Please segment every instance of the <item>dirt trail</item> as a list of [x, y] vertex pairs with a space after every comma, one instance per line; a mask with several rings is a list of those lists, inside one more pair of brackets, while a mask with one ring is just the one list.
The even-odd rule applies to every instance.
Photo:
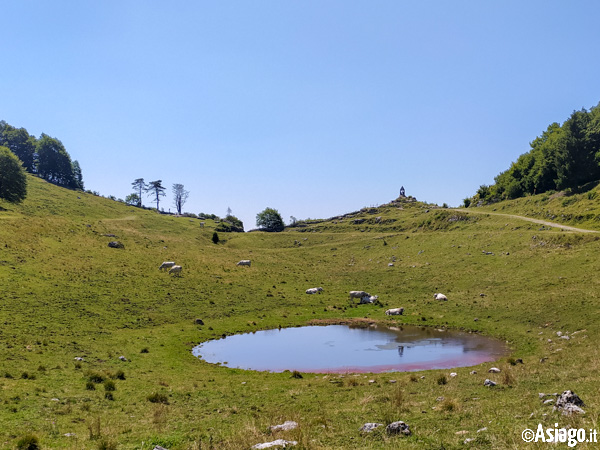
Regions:
[[523, 220], [551, 227], [559, 228], [565, 231], [579, 232], [584, 233], [598, 233], [599, 231], [578, 228], [561, 224], [517, 215], [500, 213], [496, 212], [480, 211], [469, 209], [458, 208], [455, 210], [467, 213], [480, 214], [485, 214], [501, 216], [517, 219]]

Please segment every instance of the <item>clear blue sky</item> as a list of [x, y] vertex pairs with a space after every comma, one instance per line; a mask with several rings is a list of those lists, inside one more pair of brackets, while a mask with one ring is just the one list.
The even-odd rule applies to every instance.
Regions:
[[37, 136], [43, 132], [61, 140], [71, 155], [81, 163], [86, 188], [125, 199], [134, 179], [162, 180], [169, 192], [161, 205], [174, 211], [171, 184], [182, 183], [191, 193], [184, 210], [224, 215], [229, 206], [248, 229], [255, 227], [255, 215], [266, 207], [278, 208], [284, 219], [324, 218], [396, 199], [401, 185], [420, 200], [457, 206], [529, 149], [529, 143], [551, 123], [565, 121], [573, 110], [595, 106], [600, 100], [600, 1], [523, 1], [329, 1], [116, 1], [6, 0], [2, 5], [2, 68], [0, 72], [0, 118]]

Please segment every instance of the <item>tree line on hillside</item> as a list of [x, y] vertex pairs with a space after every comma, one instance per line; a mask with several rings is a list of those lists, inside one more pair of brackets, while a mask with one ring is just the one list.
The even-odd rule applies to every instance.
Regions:
[[[178, 215], [183, 215], [203, 219], [211, 219], [218, 223], [215, 232], [244, 232], [244, 227], [243, 222], [232, 214], [232, 210], [228, 206], [226, 217], [222, 219], [218, 215], [201, 213], [197, 215], [189, 213], [183, 213], [183, 207], [189, 196], [189, 191], [185, 190], [184, 185], [175, 183], [172, 188], [174, 199], [174, 205]], [[159, 212], [160, 198], [166, 195], [165, 193], [166, 189], [162, 184], [162, 180], [157, 180], [146, 183], [144, 178], [137, 178], [131, 184], [134, 191], [126, 197], [125, 203], [132, 206], [143, 207], [142, 202], [143, 195], [146, 194], [151, 197], [156, 201], [156, 208]], [[282, 231], [285, 227], [282, 217], [276, 209], [271, 208], [267, 208], [256, 215], [256, 223], [259, 228], [264, 231], [275, 232]]]
[[25, 128], [17, 128], [2, 120], [0, 124], [0, 145], [9, 149], [21, 162], [24, 169], [28, 172], [37, 175], [54, 184], [73, 189], [84, 189], [82, 170], [77, 160], [72, 160], [61, 141], [44, 133], [38, 138], [29, 134]]
[[[160, 203], [160, 198], [166, 196], [165, 192], [166, 188], [162, 184], [162, 180], [157, 180], [146, 183], [144, 178], [138, 178], [131, 183], [134, 193], [129, 194], [125, 199], [125, 203], [133, 206], [142, 207], [142, 197], [144, 193], [153, 198], [156, 203], [156, 207], [157, 211], [160, 211], [159, 207]], [[183, 184], [176, 183], [172, 185], [172, 190], [174, 197], [174, 205], [178, 214], [181, 215], [183, 207], [189, 196], [189, 191], [186, 191]]]
[[[173, 203], [177, 214], [192, 217], [211, 219], [218, 222], [217, 231], [228, 232], [243, 232], [244, 230], [242, 221], [231, 214], [231, 209], [228, 208], [226, 217], [223, 219], [213, 214], [208, 214], [200, 213], [199, 215], [183, 212], [183, 208], [190, 194], [185, 188], [183, 184], [177, 183], [172, 184]], [[146, 194], [156, 202], [156, 210], [159, 211], [160, 199], [165, 196], [166, 189], [163, 185], [161, 180], [157, 180], [146, 183], [144, 178], [137, 178], [131, 184], [134, 192], [128, 195], [125, 200], [127, 204], [138, 207], [142, 207], [142, 200], [143, 194]]]
[[[530, 194], [538, 194], [548, 191], [574, 189], [594, 181], [600, 180], [600, 103], [589, 110], [574, 111], [563, 124], [553, 123], [539, 136], [530, 143], [531, 150], [518, 158], [508, 169], [495, 177], [495, 184], [488, 186], [483, 184], [478, 190], [474, 200], [490, 202], [521, 197]], [[465, 206], [469, 205], [471, 199], [465, 199]]]

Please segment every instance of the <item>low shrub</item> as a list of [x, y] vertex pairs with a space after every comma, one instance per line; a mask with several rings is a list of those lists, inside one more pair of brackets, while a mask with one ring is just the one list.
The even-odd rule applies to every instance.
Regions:
[[99, 383], [97, 384], [104, 382], [105, 378], [103, 375], [96, 372], [89, 372], [87, 376], [88, 376], [88, 380], [95, 383]]
[[152, 403], [154, 403], [169, 404], [167, 395], [160, 393], [155, 392], [155, 393], [150, 394], [146, 399]]
[[41, 449], [37, 437], [32, 434], [27, 434], [18, 440], [16, 446], [17, 450], [37, 450]]

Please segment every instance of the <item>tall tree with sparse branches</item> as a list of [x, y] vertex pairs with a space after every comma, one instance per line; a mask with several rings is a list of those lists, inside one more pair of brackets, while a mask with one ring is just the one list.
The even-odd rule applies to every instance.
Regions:
[[166, 196], [165, 191], [167, 189], [162, 186], [162, 180], [155, 180], [157, 181], [152, 181], [148, 183], [147, 187], [145, 189], [149, 196], [155, 197], [157, 211], [159, 211], [159, 205], [160, 197]]
[[183, 184], [179, 184], [175, 183], [177, 184], [173, 184], [172, 190], [174, 197], [174, 205], [177, 211], [177, 214], [181, 215], [183, 206], [187, 200], [189, 195], [189, 191], [185, 190]]
[[147, 190], [147, 185], [144, 180], [144, 178], [138, 178], [132, 183], [131, 183], [134, 190], [135, 190], [137, 197], [137, 201], [136, 206], [141, 207], [142, 207], [142, 193]]

